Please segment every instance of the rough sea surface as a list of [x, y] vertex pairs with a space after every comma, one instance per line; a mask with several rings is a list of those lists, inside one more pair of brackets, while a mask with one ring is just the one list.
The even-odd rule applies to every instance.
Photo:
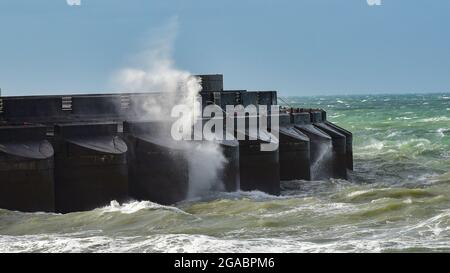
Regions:
[[0, 210], [0, 252], [358, 252], [450, 252], [450, 94], [428, 95], [389, 95], [302, 97], [285, 99], [291, 106], [310, 107], [322, 107], [328, 111], [328, 119], [354, 133], [354, 170], [349, 180], [301, 181], [284, 182], [282, 196], [277, 197], [258, 192], [214, 193], [202, 198], [182, 202], [173, 206], [163, 206], [149, 202], [130, 202], [123, 205], [113, 201], [110, 206], [91, 211], [63, 215], [43, 213], [24, 213]]

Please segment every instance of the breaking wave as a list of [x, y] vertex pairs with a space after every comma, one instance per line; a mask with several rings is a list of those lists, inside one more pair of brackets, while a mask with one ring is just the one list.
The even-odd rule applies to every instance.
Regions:
[[[164, 206], [147, 201], [131, 201], [123, 204], [113, 201], [110, 205], [90, 211], [66, 214], [44, 213], [25, 213], [0, 210], [0, 252], [446, 252], [450, 251], [450, 140], [447, 136], [449, 117], [441, 116], [450, 106], [450, 100], [442, 100], [444, 94], [425, 96], [428, 105], [423, 105], [424, 96], [410, 95], [398, 96], [346, 96], [345, 99], [333, 97], [289, 99], [292, 103], [301, 107], [314, 107], [319, 100], [324, 105], [329, 105], [329, 116], [332, 121], [352, 131], [354, 135], [354, 150], [355, 168], [348, 181], [336, 179], [311, 181], [286, 181], [282, 183], [282, 196], [274, 196], [259, 192], [212, 193], [189, 199], [171, 206]], [[394, 119], [398, 116], [407, 117], [413, 119]]]

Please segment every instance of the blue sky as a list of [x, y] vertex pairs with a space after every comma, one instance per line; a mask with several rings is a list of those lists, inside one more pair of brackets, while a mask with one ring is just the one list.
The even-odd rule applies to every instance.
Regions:
[[0, 0], [0, 86], [4, 95], [53, 94], [64, 93], [109, 92], [115, 89], [112, 79], [117, 71], [140, 61], [137, 56], [155, 40], [167, 35], [167, 26], [176, 22], [176, 37], [173, 41], [173, 58], [178, 68], [195, 73], [224, 73], [226, 89], [277, 90], [284, 96], [292, 95], [430, 92], [450, 92], [450, 0], [382, 0], [382, 6], [369, 6], [366, 0], [232, 0], [225, 1], [199, 0], [81, 0], [81, 6], [69, 6], [65, 0]]

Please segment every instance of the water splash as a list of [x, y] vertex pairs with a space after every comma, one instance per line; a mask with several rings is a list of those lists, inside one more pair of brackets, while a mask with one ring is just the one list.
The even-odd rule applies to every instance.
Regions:
[[321, 142], [318, 149], [318, 155], [316, 161], [312, 163], [311, 171], [311, 175], [313, 180], [319, 180], [328, 178], [332, 176], [332, 165], [333, 153], [332, 144], [331, 140], [326, 142]]
[[194, 143], [189, 155], [189, 181], [188, 198], [193, 198], [205, 195], [213, 191], [224, 191], [224, 186], [223, 181], [220, 180], [220, 173], [223, 171], [224, 165], [227, 161], [223, 154], [223, 153], [216, 143], [210, 142], [205, 142], [201, 143]]
[[100, 209], [99, 210], [103, 213], [119, 212], [125, 214], [133, 214], [143, 210], [166, 210], [184, 214], [188, 214], [177, 207], [170, 206], [166, 206], [155, 203], [148, 201], [133, 201], [121, 204], [114, 200], [110, 202], [110, 205]]
[[[259, 192], [211, 193], [206, 197], [185, 201], [169, 208], [146, 202], [118, 204], [92, 211], [62, 215], [43, 213], [24, 213], [0, 210], [0, 252], [231, 252], [450, 252], [450, 140], [437, 134], [440, 128], [449, 127], [445, 120], [431, 120], [425, 123], [420, 120], [441, 116], [449, 106], [448, 100], [444, 103], [441, 95], [429, 95], [430, 107], [420, 108], [422, 101], [414, 95], [394, 96], [349, 96], [345, 99], [353, 107], [349, 109], [340, 108], [335, 97], [322, 98], [324, 105], [336, 106], [331, 113], [336, 115], [333, 121], [354, 132], [355, 167], [352, 182], [332, 179], [317, 181], [290, 181], [281, 195], [276, 197]], [[389, 119], [398, 115], [399, 111], [416, 113], [418, 122]], [[320, 98], [293, 98], [292, 104], [314, 106]], [[423, 144], [428, 148], [421, 153], [417, 153], [417, 144]], [[176, 207], [190, 215], [175, 213]], [[362, 97], [368, 100], [361, 105]], [[393, 131], [397, 134], [388, 138]]]
[[[121, 69], [116, 75], [114, 82], [122, 90], [137, 92], [158, 93], [162, 95], [148, 96], [143, 100], [139, 98], [139, 104], [143, 106], [133, 116], [145, 120], [166, 120], [171, 116], [172, 110], [175, 106], [183, 105], [187, 111], [181, 116], [179, 124], [181, 128], [192, 128], [201, 116], [201, 107], [199, 94], [202, 89], [199, 78], [186, 71], [178, 69], [172, 57], [172, 51], [178, 25], [177, 19], [173, 17], [169, 24], [157, 32], [148, 49], [139, 54], [140, 63], [133, 67]], [[188, 142], [185, 154], [189, 167], [189, 184], [188, 197], [191, 198], [209, 191], [215, 188], [221, 189], [221, 181], [218, 181], [219, 174], [223, 169], [226, 162], [219, 144], [212, 142]], [[191, 131], [183, 130], [183, 134], [190, 135]]]

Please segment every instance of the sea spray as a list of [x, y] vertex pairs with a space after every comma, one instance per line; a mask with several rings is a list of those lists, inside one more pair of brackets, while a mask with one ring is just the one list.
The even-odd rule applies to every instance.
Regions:
[[[177, 207], [188, 214], [148, 202], [117, 204], [95, 210], [68, 214], [24, 213], [0, 209], [0, 252], [231, 252], [450, 252], [450, 140], [447, 134], [443, 137], [436, 133], [439, 128], [448, 128], [448, 121], [421, 122], [425, 119], [437, 119], [450, 110], [450, 99], [443, 103], [442, 94], [424, 96], [430, 104], [425, 108], [421, 107], [423, 100], [415, 95], [379, 95], [349, 96], [344, 99], [352, 107], [348, 108], [336, 102], [336, 97], [310, 97], [292, 98], [288, 101], [294, 106], [316, 106], [320, 102], [328, 107], [334, 123], [352, 130], [354, 139], [355, 167], [351, 182], [341, 180], [303, 181], [290, 181], [289, 191], [283, 190], [281, 196], [273, 196], [260, 192], [215, 192], [198, 200], [190, 200], [178, 203]], [[418, 117], [411, 123], [388, 118], [397, 116], [399, 112], [413, 112]], [[428, 149], [418, 155], [415, 145], [425, 143]], [[414, 143], [413, 139], [428, 139], [430, 144], [421, 141]], [[408, 140], [412, 145], [397, 145]], [[392, 132], [396, 132], [396, 137], [387, 137]], [[286, 181], [281, 184], [286, 189]]]
[[[114, 80], [117, 86], [124, 90], [135, 92], [155, 93], [155, 96], [147, 96], [144, 101], [140, 98], [139, 104], [141, 105], [140, 112], [133, 115], [143, 120], [171, 121], [167, 119], [172, 115], [172, 109], [176, 106], [183, 105], [185, 110], [181, 118], [178, 122], [180, 129], [187, 128], [193, 128], [201, 117], [201, 106], [199, 94], [201, 90], [201, 80], [187, 71], [181, 70], [176, 67], [172, 57], [172, 50], [177, 24], [172, 20], [164, 30], [164, 35], [157, 38], [151, 47], [138, 56], [145, 61], [137, 67], [130, 67], [122, 69], [117, 73]], [[184, 143], [190, 148], [185, 151], [185, 157], [189, 165], [189, 182], [188, 197], [193, 197], [213, 189], [224, 189], [218, 174], [223, 170], [226, 161], [219, 144], [212, 142], [193, 142]], [[183, 134], [190, 135], [192, 130], [183, 130]]]
[[125, 203], [121, 204], [115, 200], [111, 201], [109, 206], [106, 206], [97, 210], [102, 213], [106, 213], [119, 212], [125, 214], [133, 214], [143, 210], [165, 210], [172, 211], [177, 213], [188, 214], [182, 210], [176, 207], [170, 206], [166, 206], [151, 202], [152, 201], [132, 201]]
[[203, 142], [201, 143], [192, 143], [193, 148], [189, 156], [189, 177], [190, 185], [188, 193], [188, 198], [193, 198], [204, 195], [212, 191], [224, 191], [224, 186], [220, 174], [223, 170], [224, 166], [227, 162], [220, 148], [215, 142]]
[[331, 162], [333, 158], [332, 144], [331, 140], [326, 142], [321, 142], [319, 146], [318, 157], [317, 155], [316, 161], [312, 163], [311, 170], [312, 179], [315, 180], [319, 180], [325, 177], [330, 177], [332, 171], [331, 166], [332, 166]]

